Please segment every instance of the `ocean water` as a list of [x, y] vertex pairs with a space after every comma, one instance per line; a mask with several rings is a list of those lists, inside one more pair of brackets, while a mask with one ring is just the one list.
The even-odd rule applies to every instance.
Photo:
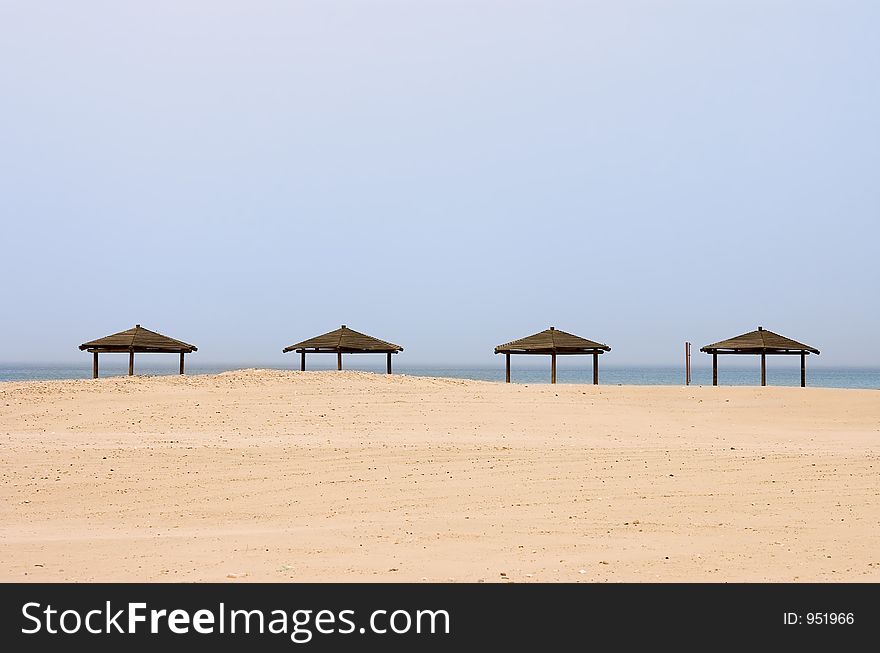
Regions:
[[[684, 368], [671, 366], [604, 366], [600, 365], [600, 384], [643, 385], [684, 385]], [[880, 368], [856, 368], [810, 367], [808, 358], [807, 385], [813, 387], [880, 389]], [[37, 365], [0, 364], [0, 382], [91, 378], [91, 358], [81, 364]], [[446, 367], [395, 365], [395, 373], [424, 376], [504, 382], [503, 364], [496, 366], [474, 367]], [[751, 367], [724, 365], [724, 359], [719, 364], [719, 385], [760, 385], [760, 371], [757, 359]], [[768, 385], [798, 386], [800, 382], [799, 360], [778, 361], [768, 356]], [[592, 383], [591, 364], [578, 365], [567, 360], [558, 364], [557, 383]], [[298, 369], [297, 367], [260, 364], [204, 364], [187, 361], [187, 374], [210, 374], [251, 367], [275, 369]], [[550, 383], [549, 361], [546, 367], [517, 367], [515, 358], [511, 376], [514, 383], [533, 384]], [[177, 358], [160, 361], [158, 357], [154, 360], [136, 360], [136, 373], [150, 375], [177, 374]], [[364, 357], [360, 361], [351, 355], [344, 360], [345, 368], [384, 373], [384, 357]], [[101, 362], [101, 377], [127, 375], [127, 357], [103, 356]], [[692, 385], [711, 385], [711, 367], [697, 367], [692, 370]], [[309, 360], [309, 370], [331, 370], [336, 362], [329, 357], [315, 357], [315, 361]]]

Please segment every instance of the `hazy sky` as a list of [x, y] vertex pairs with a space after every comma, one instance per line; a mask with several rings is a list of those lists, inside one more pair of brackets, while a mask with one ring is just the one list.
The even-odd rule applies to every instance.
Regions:
[[880, 326], [880, 5], [877, 1], [434, 1], [46, 2], [0, 1], [0, 312], [0, 361], [78, 361], [80, 342], [140, 324], [199, 345], [199, 361], [285, 362], [281, 347], [344, 324], [405, 346], [399, 363], [493, 363], [493, 345], [554, 326], [612, 345], [606, 363], [678, 363], [684, 339], [698, 346], [762, 326], [820, 347], [824, 365], [880, 364], [875, 343]]

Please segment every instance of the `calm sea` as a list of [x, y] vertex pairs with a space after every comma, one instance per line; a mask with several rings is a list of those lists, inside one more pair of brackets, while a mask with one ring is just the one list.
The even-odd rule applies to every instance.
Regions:
[[[684, 385], [684, 372], [681, 367], [600, 366], [600, 383], [631, 385]], [[880, 389], [880, 368], [811, 368], [807, 367], [807, 382], [809, 386], [821, 387]], [[0, 381], [83, 379], [91, 377], [91, 358], [83, 364], [35, 365], [0, 364]], [[503, 366], [491, 367], [424, 367], [401, 364], [395, 366], [395, 373], [423, 376], [482, 380], [502, 382], [504, 375]], [[768, 385], [797, 386], [800, 382], [799, 362], [776, 360], [768, 357]], [[758, 385], [760, 381], [759, 364], [749, 367], [724, 365], [723, 359], [719, 369], [719, 383], [723, 385]], [[559, 366], [557, 378], [559, 383], [592, 383], [592, 373], [589, 365], [579, 366], [566, 362]], [[210, 374], [250, 367], [277, 369], [296, 369], [262, 364], [237, 364], [215, 365], [191, 363], [187, 361], [187, 374]], [[547, 367], [513, 367], [512, 380], [517, 383], [549, 383], [549, 363]], [[136, 361], [136, 374], [160, 375], [176, 373], [176, 358], [170, 362]], [[105, 356], [101, 361], [101, 376], [119, 376], [127, 373], [127, 358]], [[345, 361], [347, 369], [383, 372], [382, 363], [355, 360], [351, 356]], [[697, 385], [711, 385], [711, 368], [698, 367], [692, 370], [692, 384]], [[330, 365], [323, 363], [316, 357], [314, 364], [309, 360], [310, 369], [331, 369]]]

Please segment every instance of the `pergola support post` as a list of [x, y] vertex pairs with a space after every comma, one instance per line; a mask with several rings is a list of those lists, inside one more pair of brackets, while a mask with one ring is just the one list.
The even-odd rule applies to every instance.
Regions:
[[713, 380], [712, 385], [717, 387], [718, 383], [718, 353], [713, 352], [712, 356], [713, 374]]
[[342, 354], [341, 350], [337, 350], [337, 370], [342, 370]]
[[305, 350], [301, 350], [301, 371], [306, 371], [306, 354]]
[[99, 375], [99, 356], [98, 352], [93, 352], [93, 379], [97, 379]]
[[766, 354], [761, 352], [761, 386], [766, 386]]
[[593, 384], [598, 386], [598, 364], [599, 356], [598, 352], [594, 351], [593, 354]]
[[130, 349], [129, 354], [129, 362], [128, 375], [131, 376], [134, 374], [134, 351]]
[[557, 375], [557, 358], [555, 352], [551, 354], [551, 383], [554, 384], [556, 383]]
[[392, 374], [392, 354], [391, 352], [387, 352], [387, 374], [390, 375]]
[[180, 375], [184, 375], [185, 371], [185, 359], [184, 361], [185, 354], [184, 352], [180, 352], [180, 358], [179, 373]]
[[511, 355], [509, 352], [505, 352], [505, 364], [506, 370], [505, 379], [506, 383], [511, 383]]
[[800, 355], [801, 361], [801, 387], [806, 387], [806, 352], [802, 351]]

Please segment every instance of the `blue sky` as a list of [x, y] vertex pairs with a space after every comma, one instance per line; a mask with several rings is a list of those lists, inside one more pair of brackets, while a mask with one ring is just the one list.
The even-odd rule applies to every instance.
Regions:
[[880, 3], [864, 1], [396, 2], [389, 1], [72, 3], [5, 0], [0, 6], [0, 275], [0, 361], [79, 361], [78, 343], [139, 323], [199, 345], [201, 361], [285, 362], [281, 347], [343, 324], [404, 345], [407, 363], [491, 364], [493, 345], [554, 326], [612, 345], [607, 364], [677, 363], [686, 338], [698, 346], [762, 326], [820, 347], [825, 365], [878, 365], [880, 216]]

